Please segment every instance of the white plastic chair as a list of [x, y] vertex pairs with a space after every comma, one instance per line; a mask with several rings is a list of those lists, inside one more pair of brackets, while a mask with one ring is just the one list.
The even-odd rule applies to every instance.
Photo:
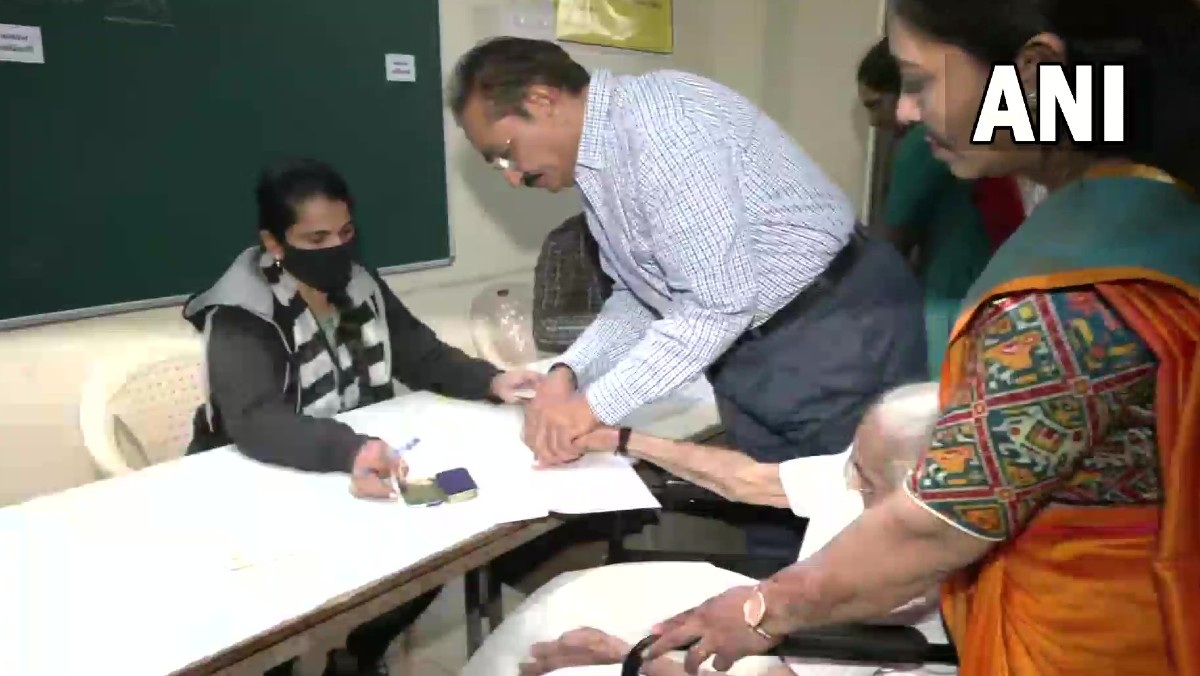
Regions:
[[161, 462], [182, 456], [191, 440], [193, 415], [206, 398], [202, 342], [198, 339], [170, 338], [141, 342], [123, 351], [108, 355], [94, 363], [84, 384], [80, 407], [80, 425], [84, 443], [102, 475], [108, 477], [130, 473]]
[[522, 368], [538, 359], [537, 349], [533, 338], [531, 312], [533, 292], [531, 286], [526, 284], [494, 284], [482, 290], [473, 301], [470, 311], [470, 328], [472, 338], [479, 356], [504, 369]]

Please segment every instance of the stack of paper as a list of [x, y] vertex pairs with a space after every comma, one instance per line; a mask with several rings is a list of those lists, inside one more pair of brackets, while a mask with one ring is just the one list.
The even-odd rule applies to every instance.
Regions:
[[561, 514], [584, 514], [658, 508], [662, 506], [625, 459], [612, 454], [590, 454], [569, 465], [535, 471], [533, 483], [534, 490], [543, 495], [550, 511]]
[[[608, 454], [591, 454], [570, 465], [553, 469], [535, 469], [533, 455], [520, 438], [522, 419], [520, 406], [499, 407], [448, 400], [422, 393], [367, 409], [371, 414], [350, 415], [346, 421], [359, 432], [380, 437], [396, 448], [417, 437], [421, 442], [403, 455], [413, 477], [430, 477], [443, 470], [465, 466], [480, 487], [477, 499], [468, 502], [431, 508], [448, 518], [475, 511], [487, 511], [498, 524], [544, 517], [550, 513], [575, 514], [655, 508], [660, 506], [627, 461]], [[383, 416], [381, 407], [396, 409]]]

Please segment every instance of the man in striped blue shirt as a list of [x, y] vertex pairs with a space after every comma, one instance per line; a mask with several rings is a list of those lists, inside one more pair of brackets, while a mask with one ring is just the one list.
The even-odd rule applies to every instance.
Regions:
[[558, 362], [526, 411], [525, 439], [542, 463], [568, 462], [582, 452], [574, 440], [601, 425], [616, 425], [635, 409], [665, 395], [703, 373], [713, 382], [728, 438], [747, 454], [767, 463], [843, 451], [869, 403], [888, 388], [923, 378], [925, 366], [923, 326], [918, 285], [890, 245], [862, 240], [850, 201], [774, 122], [743, 97], [716, 82], [683, 72], [663, 71], [625, 78], [600, 70], [590, 74], [555, 43], [499, 37], [478, 46], [459, 60], [451, 87], [450, 108], [470, 141], [514, 185], [557, 191], [577, 185], [591, 231], [599, 242], [603, 267], [616, 284], [599, 317]]

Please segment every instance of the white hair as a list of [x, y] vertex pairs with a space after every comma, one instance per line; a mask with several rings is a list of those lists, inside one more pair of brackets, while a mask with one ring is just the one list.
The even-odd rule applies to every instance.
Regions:
[[887, 439], [891, 456], [888, 466], [894, 469], [891, 479], [898, 483], [929, 448], [939, 416], [939, 384], [934, 381], [900, 386], [885, 393], [871, 407], [865, 417], [871, 418], [874, 424], [879, 426], [881, 436]]

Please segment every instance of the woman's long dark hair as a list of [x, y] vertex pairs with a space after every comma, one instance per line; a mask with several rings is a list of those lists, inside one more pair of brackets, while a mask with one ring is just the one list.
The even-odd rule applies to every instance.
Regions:
[[1193, 182], [1200, 168], [1194, 149], [1200, 147], [1200, 6], [1190, 0], [960, 0], [889, 0], [889, 10], [912, 28], [937, 41], [957, 47], [985, 64], [1011, 63], [1028, 40], [1041, 33], [1056, 34], [1066, 46], [1068, 64], [1125, 64], [1127, 143], [1117, 145], [1084, 144], [1082, 148], [1102, 156], [1120, 157], [1157, 166]]

